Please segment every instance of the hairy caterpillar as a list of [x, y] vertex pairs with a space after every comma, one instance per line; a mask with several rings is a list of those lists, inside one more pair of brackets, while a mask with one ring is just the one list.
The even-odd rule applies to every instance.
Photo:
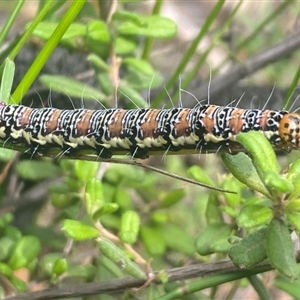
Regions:
[[202, 152], [211, 149], [226, 148], [229, 153], [238, 133], [252, 130], [261, 131], [274, 147], [288, 151], [300, 148], [300, 115], [281, 110], [274, 110], [244, 109], [211, 105], [198, 105], [193, 108], [154, 109], [150, 108], [125, 110], [117, 108], [101, 110], [89, 110], [85, 109], [63, 110], [52, 108], [31, 108], [21, 105], [8, 105], [0, 101], [0, 139], [4, 142], [11, 142], [21, 144], [29, 147], [32, 153], [45, 151], [53, 147], [59, 147], [66, 154], [74, 155], [78, 150], [89, 149], [101, 158], [108, 158], [120, 151], [124, 154], [129, 153], [135, 158], [147, 158], [149, 151], [164, 150], [172, 153], [183, 150], [192, 149]]

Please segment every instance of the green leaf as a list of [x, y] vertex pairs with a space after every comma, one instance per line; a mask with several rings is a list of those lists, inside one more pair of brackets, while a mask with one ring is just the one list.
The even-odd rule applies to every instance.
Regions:
[[15, 65], [13, 61], [8, 58], [6, 58], [4, 62], [4, 66], [1, 83], [0, 86], [0, 100], [6, 103], [7, 104], [11, 94], [11, 90], [13, 82], [15, 70]]
[[226, 153], [222, 153], [221, 156], [223, 162], [229, 171], [240, 181], [248, 186], [248, 187], [261, 193], [271, 199], [271, 196], [269, 192], [262, 181], [255, 168], [251, 160], [247, 155], [243, 153], [239, 153], [235, 155], [233, 155]]
[[271, 144], [261, 132], [249, 131], [250, 132], [242, 133], [238, 134], [236, 138], [237, 142], [241, 143], [245, 149], [249, 152], [253, 159], [253, 163], [260, 177], [262, 178], [263, 174], [268, 171], [272, 171], [277, 174], [280, 170], [280, 166], [278, 164], [275, 153], [272, 148]]
[[229, 215], [231, 217], [235, 219], [238, 217], [239, 213], [236, 209], [232, 208], [229, 206], [223, 206], [222, 208], [221, 206], [222, 211]]
[[293, 245], [289, 231], [286, 225], [281, 221], [274, 219], [269, 226], [267, 234], [267, 252], [269, 260], [272, 266], [278, 270], [281, 274], [293, 280], [297, 279], [299, 275], [297, 264], [295, 257]]
[[10, 278], [10, 282], [14, 287], [17, 291], [21, 292], [25, 292], [27, 291], [27, 287], [26, 283], [17, 277], [14, 276]]
[[67, 219], [63, 221], [62, 231], [63, 230], [67, 236], [75, 240], [82, 240], [91, 239], [99, 236], [100, 232], [94, 227], [85, 224], [85, 223], [78, 221]]
[[245, 205], [241, 210], [239, 215], [237, 219], [237, 223], [239, 227], [250, 228], [251, 228], [265, 224], [271, 221], [273, 217], [273, 212], [271, 208], [261, 205]]
[[50, 253], [43, 256], [41, 260], [41, 268], [48, 276], [52, 275], [53, 267], [55, 262], [56, 262], [59, 258], [60, 260], [62, 255], [60, 253], [56, 253], [52, 252], [54, 253]]
[[277, 276], [274, 282], [274, 287], [275, 287], [283, 291], [284, 291], [291, 296], [291, 299], [299, 299], [300, 280], [294, 281], [291, 282], [291, 280], [285, 277], [281, 276]]
[[22, 235], [21, 231], [17, 228], [15, 226], [9, 225], [7, 226], [6, 226], [4, 231], [4, 235], [11, 238], [11, 239], [15, 241], [19, 241], [21, 239]]
[[83, 265], [78, 265], [68, 269], [66, 273], [66, 276], [70, 277], [81, 278], [85, 280], [86, 281], [92, 281], [95, 277], [97, 274], [97, 269], [92, 265], [87, 264]]
[[231, 193], [225, 193], [224, 195], [226, 199], [226, 202], [229, 206], [233, 208], [239, 205], [243, 198], [242, 197], [242, 187], [245, 186], [235, 178], [232, 176], [227, 176], [224, 180], [222, 184], [222, 188], [226, 190], [235, 191], [235, 194]]
[[116, 55], [121, 56], [131, 53], [137, 48], [137, 43], [133, 40], [128, 38], [124, 38], [124, 37], [119, 36], [115, 39], [114, 43], [114, 47]]
[[300, 159], [297, 159], [290, 167], [288, 172], [287, 175], [287, 179], [293, 184], [294, 188], [294, 189], [291, 193], [288, 198], [288, 201], [293, 200], [300, 197]]
[[54, 165], [53, 162], [49, 161], [40, 161], [26, 160], [22, 160], [24, 161], [20, 161], [17, 165], [17, 171], [20, 177], [21, 177], [28, 180], [37, 181], [41, 181], [48, 178], [57, 177], [60, 175], [60, 171], [59, 167]]
[[93, 53], [92, 53], [87, 56], [87, 60], [92, 63], [92, 65], [96, 68], [97, 68], [103, 72], [109, 72], [109, 70], [110, 70], [108, 65], [102, 58], [97, 55]]
[[86, 185], [85, 192], [89, 194], [93, 202], [99, 202], [101, 205], [103, 202], [103, 189], [102, 182], [100, 179], [96, 178], [91, 178], [87, 183]]
[[145, 99], [138, 93], [136, 89], [133, 88], [128, 85], [121, 84], [119, 87], [119, 92], [120, 90], [121, 94], [125, 95], [125, 97], [131, 100], [136, 106], [140, 108], [144, 108], [148, 105]]
[[[231, 246], [228, 239], [231, 234], [233, 228], [229, 225], [224, 223], [214, 223], [207, 226], [204, 231], [200, 233], [196, 239], [195, 244], [197, 252], [201, 255], [206, 255], [211, 254], [217, 252], [223, 252], [228, 250]], [[214, 237], [213, 239], [212, 241], [212, 237]]]
[[300, 158], [296, 159], [290, 166], [287, 174], [287, 178], [292, 181], [293, 184], [294, 182], [294, 178], [300, 176]]
[[2, 161], [6, 162], [12, 160], [15, 155], [15, 151], [8, 149], [1, 148], [0, 151], [0, 161]]
[[[99, 263], [99, 265], [97, 269], [97, 279], [99, 280], [103, 279], [107, 280], [107, 279], [112, 277], [112, 273], [114, 278], [119, 277], [123, 277], [124, 275], [122, 271], [114, 262], [105, 256], [104, 255], [100, 255], [97, 259], [97, 260]], [[114, 299], [110, 299], [108, 300], [112, 300]]]
[[287, 177], [290, 181], [291, 179], [291, 183], [294, 187], [294, 188], [291, 192], [288, 197], [288, 201], [291, 201], [296, 199], [300, 197], [300, 174], [293, 174], [293, 176], [289, 176]]
[[122, 209], [123, 210], [127, 210], [132, 208], [132, 197], [129, 193], [129, 192], [124, 189], [124, 187], [116, 187], [114, 191], [114, 200]]
[[75, 162], [74, 168], [75, 174], [80, 181], [84, 183], [88, 182], [90, 180], [95, 177], [99, 167], [99, 163], [87, 161], [77, 160]]
[[146, 275], [145, 272], [140, 269], [140, 267], [128, 258], [125, 253], [108, 239], [104, 238], [98, 238], [97, 241], [98, 246], [102, 253], [104, 255], [114, 262], [116, 264], [122, 268], [122, 270], [123, 270], [134, 277], [142, 279], [146, 279]]
[[141, 235], [141, 237], [149, 254], [155, 256], [159, 256], [164, 254], [166, 250], [166, 242], [162, 233], [162, 231], [160, 227], [154, 227], [142, 226], [140, 231]]
[[248, 269], [253, 267], [262, 261], [267, 257], [266, 246], [266, 240], [267, 228], [263, 228], [248, 235], [239, 242], [230, 248], [229, 252], [229, 256], [233, 263], [238, 267], [244, 269], [244, 268]]
[[208, 224], [218, 223], [223, 221], [223, 218], [222, 213], [220, 209], [220, 204], [217, 193], [213, 192], [209, 194], [209, 198], [208, 199], [206, 208], [205, 213], [206, 220]]
[[[142, 72], [136, 68], [131, 65], [127, 65], [127, 74], [123, 79], [121, 83], [121, 87], [123, 88], [127, 88], [129, 87], [136, 90], [137, 91], [142, 91], [145, 89], [149, 90], [149, 86], [152, 89], [156, 88], [162, 84], [163, 78], [161, 74], [157, 71], [156, 71], [150, 75], [144, 73], [146, 72]], [[124, 94], [128, 96], [130, 95]]]
[[96, 77], [98, 81], [99, 85], [100, 86], [101, 86], [102, 91], [107, 95], [112, 95], [114, 90], [111, 79], [109, 74], [104, 72], [100, 70], [99, 72], [96, 72]]
[[13, 275], [13, 271], [8, 265], [4, 263], [0, 263], [0, 274], [1, 274], [7, 277], [12, 277]]
[[139, 26], [144, 26], [144, 17], [138, 14], [133, 12], [127, 11], [117, 10], [112, 16], [112, 20], [117, 21], [130, 21], [134, 23]]
[[300, 230], [300, 212], [291, 212], [287, 214], [287, 217], [290, 224], [295, 227], [295, 228], [298, 232], [299, 234]]
[[[54, 31], [57, 27], [59, 23], [57, 22], [40, 22], [34, 30], [33, 35], [42, 39], [47, 40], [50, 38]], [[86, 26], [82, 24], [76, 23], [72, 23], [69, 27], [65, 33], [62, 38], [62, 41], [65, 41], [71, 39], [75, 37], [84, 36], [86, 33]], [[30, 27], [31, 23], [28, 23], [26, 27]]]
[[169, 220], [168, 213], [166, 210], [157, 210], [153, 212], [151, 216], [151, 221], [155, 222], [154, 223], [159, 225], [159, 224], [163, 225], [161, 224], [166, 224], [168, 221]]
[[160, 39], [170, 38], [175, 36], [177, 32], [177, 26], [175, 22], [167, 18], [156, 15], [146, 16], [138, 20], [143, 22], [138, 24], [137, 22], [126, 21], [120, 24], [117, 28], [118, 34], [131, 35], [140, 35], [155, 38], [162, 38]]
[[64, 209], [68, 207], [72, 201], [74, 199], [70, 196], [72, 195], [67, 193], [66, 194], [58, 193], [52, 193], [51, 198], [51, 203], [55, 208], [60, 209]]
[[126, 243], [130, 244], [134, 244], [136, 242], [138, 233], [139, 232], [140, 220], [139, 215], [134, 211], [126, 211], [122, 216], [121, 223], [121, 227], [119, 235], [121, 240]]
[[94, 212], [93, 216], [93, 220], [97, 220], [102, 216], [106, 214], [110, 214], [118, 210], [119, 206], [118, 204], [114, 203], [107, 203], [109, 204], [105, 204], [100, 208]]
[[148, 76], [153, 76], [155, 72], [155, 71], [149, 62], [145, 60], [132, 57], [130, 57], [122, 60], [122, 63], [126, 64], [124, 65], [129, 65], [131, 66], [138, 71]]
[[67, 269], [68, 265], [67, 260], [64, 258], [58, 258], [54, 263], [53, 266], [52, 271], [53, 275], [54, 273], [57, 277], [64, 273]]
[[99, 90], [92, 87], [86, 84], [71, 78], [65, 76], [59, 75], [46, 75], [46, 74], [39, 77], [40, 82], [46, 87], [54, 91], [64, 93], [71, 97], [75, 97], [82, 98], [86, 100], [94, 100], [96, 99], [106, 104], [107, 99], [106, 95], [99, 91]]
[[174, 189], [165, 196], [160, 205], [161, 208], [167, 208], [172, 206], [180, 201], [185, 195], [185, 190], [183, 189]]
[[293, 184], [290, 181], [279, 174], [271, 171], [269, 171], [265, 173], [264, 179], [265, 185], [269, 187], [269, 189], [274, 190], [280, 193], [286, 194], [292, 192], [294, 188]]
[[104, 21], [96, 20], [91, 20], [93, 21], [89, 21], [87, 24], [86, 30], [88, 37], [95, 41], [106, 43], [109, 43], [111, 39], [106, 23], [102, 22]]
[[166, 224], [163, 229], [163, 233], [166, 244], [169, 248], [173, 249], [187, 255], [193, 255], [195, 251], [194, 242], [193, 237], [188, 234], [184, 228], [171, 224]]
[[289, 201], [286, 203], [285, 210], [287, 212], [300, 212], [300, 199], [296, 199], [294, 200]]
[[187, 172], [192, 178], [199, 182], [209, 185], [213, 186], [215, 185], [215, 181], [212, 180], [208, 174], [206, 170], [203, 169], [198, 166], [194, 165], [195, 166], [190, 167]]
[[85, 189], [85, 193], [87, 212], [90, 214], [97, 209], [103, 205], [104, 199], [103, 188], [101, 180], [97, 178], [91, 178], [87, 183]]
[[11, 213], [5, 213], [1, 215], [0, 216], [0, 228], [4, 228], [8, 226], [14, 219], [14, 215]]
[[40, 251], [41, 247], [39, 240], [34, 236], [23, 236], [17, 243], [11, 255], [8, 263], [10, 267], [14, 270], [19, 269], [28, 265], [32, 260], [36, 258]]
[[5, 236], [1, 238], [0, 239], [0, 246], [1, 244], [0, 251], [0, 261], [4, 261], [5, 260], [9, 257], [12, 252], [13, 249], [15, 245], [15, 241], [9, 237]]

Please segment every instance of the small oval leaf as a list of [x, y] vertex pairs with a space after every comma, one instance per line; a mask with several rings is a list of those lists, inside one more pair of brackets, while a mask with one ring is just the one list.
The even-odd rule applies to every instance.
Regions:
[[290, 181], [279, 174], [271, 171], [269, 171], [265, 173], [264, 177], [264, 181], [265, 185], [269, 187], [269, 189], [274, 190], [280, 193], [286, 194], [292, 192], [294, 188], [293, 184]]
[[138, 233], [139, 232], [140, 220], [139, 215], [134, 211], [127, 211], [122, 215], [121, 224], [121, 229], [119, 235], [122, 241], [129, 244], [132, 244], [136, 242]]
[[180, 201], [185, 195], [185, 190], [183, 189], [174, 189], [165, 196], [160, 205], [161, 208], [167, 208], [172, 206]]
[[59, 167], [54, 165], [52, 162], [48, 161], [43, 161], [23, 160], [25, 161], [20, 161], [17, 165], [17, 171], [20, 176], [25, 179], [30, 180], [36, 181], [40, 181], [44, 179], [55, 177], [59, 177], [57, 176], [60, 175], [60, 171]]
[[26, 266], [34, 259], [36, 258], [40, 251], [41, 247], [39, 240], [34, 236], [23, 236], [17, 243], [13, 251], [8, 263], [11, 268], [15, 270]]
[[299, 271], [297, 265], [293, 245], [291, 238], [290, 233], [286, 225], [280, 220], [274, 219], [270, 224], [267, 233], [267, 251], [268, 257], [272, 266], [276, 268], [281, 274], [293, 280], [297, 279], [299, 275]]
[[142, 271], [140, 267], [135, 263], [128, 258], [125, 253], [108, 239], [104, 238], [98, 238], [97, 240], [98, 246], [102, 253], [111, 260], [115, 263], [123, 270], [129, 274], [137, 278], [146, 279], [146, 275], [144, 271]]
[[79, 221], [72, 220], [68, 219], [65, 219], [63, 223], [62, 229], [68, 237], [69, 237], [75, 240], [82, 240], [94, 238], [99, 236], [100, 232], [94, 227], [87, 225], [86, 224]]
[[267, 223], [270, 222], [273, 217], [273, 212], [271, 208], [261, 205], [245, 205], [241, 210], [240, 214], [237, 219], [237, 223], [239, 227], [250, 228], [262, 225]]
[[266, 138], [261, 132], [253, 131], [249, 131], [247, 132], [238, 134], [236, 138], [237, 142], [241, 143], [246, 150], [251, 154], [253, 163], [260, 177], [262, 178], [263, 174], [268, 171], [272, 171], [276, 173], [280, 172], [280, 168], [276, 158], [276, 155], [270, 143]]
[[57, 75], [40, 75], [39, 79], [43, 85], [54, 91], [59, 92], [65, 93], [70, 97], [75, 97], [82, 98], [86, 100], [93, 100], [97, 99], [105, 104], [107, 100], [107, 96], [98, 90], [86, 84], [76, 80], [65, 76]]
[[139, 19], [139, 22], [126, 21], [122, 23], [118, 26], [117, 30], [120, 34], [129, 35], [139, 35], [156, 38], [170, 38], [176, 35], [177, 31], [177, 26], [175, 22], [170, 19], [156, 15], [147, 16]]
[[147, 250], [150, 254], [154, 256], [157, 255], [162, 255], [165, 253], [166, 249], [166, 242], [162, 233], [162, 231], [160, 227], [148, 226], [142, 226], [141, 229], [141, 236]]
[[77, 160], [75, 161], [74, 170], [77, 177], [81, 182], [86, 183], [93, 178], [96, 177], [96, 173], [99, 167], [99, 163], [88, 161]]
[[233, 155], [226, 153], [222, 153], [221, 156], [223, 162], [227, 168], [232, 174], [234, 176], [240, 181], [246, 185], [250, 188], [259, 192], [263, 194], [269, 198], [272, 198], [269, 192], [262, 181], [255, 168], [249, 156], [244, 153], [240, 153]]
[[[230, 225], [222, 223], [214, 223], [207, 226], [202, 233], [200, 233], [196, 239], [196, 248], [197, 252], [201, 255], [206, 255], [211, 254], [216, 252], [220, 252], [227, 251], [231, 246], [228, 240], [229, 236], [231, 235], [232, 229]], [[212, 244], [212, 236], [214, 239]]]
[[229, 251], [229, 256], [232, 261], [237, 267], [242, 268], [248, 268], [246, 269], [252, 268], [256, 265], [261, 262], [267, 257], [266, 246], [266, 240], [267, 228], [263, 228], [250, 234], [234, 245], [233, 245]]

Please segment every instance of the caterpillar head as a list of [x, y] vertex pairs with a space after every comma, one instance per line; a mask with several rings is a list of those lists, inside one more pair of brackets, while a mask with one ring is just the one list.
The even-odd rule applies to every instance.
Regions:
[[300, 148], [300, 115], [296, 113], [289, 113], [284, 115], [280, 121], [279, 126], [279, 135], [282, 141], [281, 145], [284, 150], [291, 151], [292, 149], [296, 149], [299, 150]]

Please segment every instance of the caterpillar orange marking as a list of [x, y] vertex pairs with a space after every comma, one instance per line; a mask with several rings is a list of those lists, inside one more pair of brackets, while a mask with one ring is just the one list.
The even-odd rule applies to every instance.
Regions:
[[10, 142], [28, 146], [32, 153], [42, 152], [54, 147], [59, 147], [64, 154], [74, 155], [78, 150], [89, 149], [101, 158], [109, 158], [118, 152], [129, 153], [136, 158], [146, 158], [150, 151], [167, 151], [173, 153], [183, 150], [194, 149], [195, 153], [223, 147], [230, 151], [238, 133], [252, 130], [261, 131], [274, 147], [288, 151], [300, 148], [300, 115], [281, 110], [274, 110], [244, 109], [211, 105], [198, 105], [193, 108], [149, 109], [138, 109], [126, 110], [117, 108], [102, 110], [89, 110], [85, 109], [63, 110], [52, 108], [31, 108], [21, 105], [8, 105], [0, 101], [0, 139], [4, 142]]

